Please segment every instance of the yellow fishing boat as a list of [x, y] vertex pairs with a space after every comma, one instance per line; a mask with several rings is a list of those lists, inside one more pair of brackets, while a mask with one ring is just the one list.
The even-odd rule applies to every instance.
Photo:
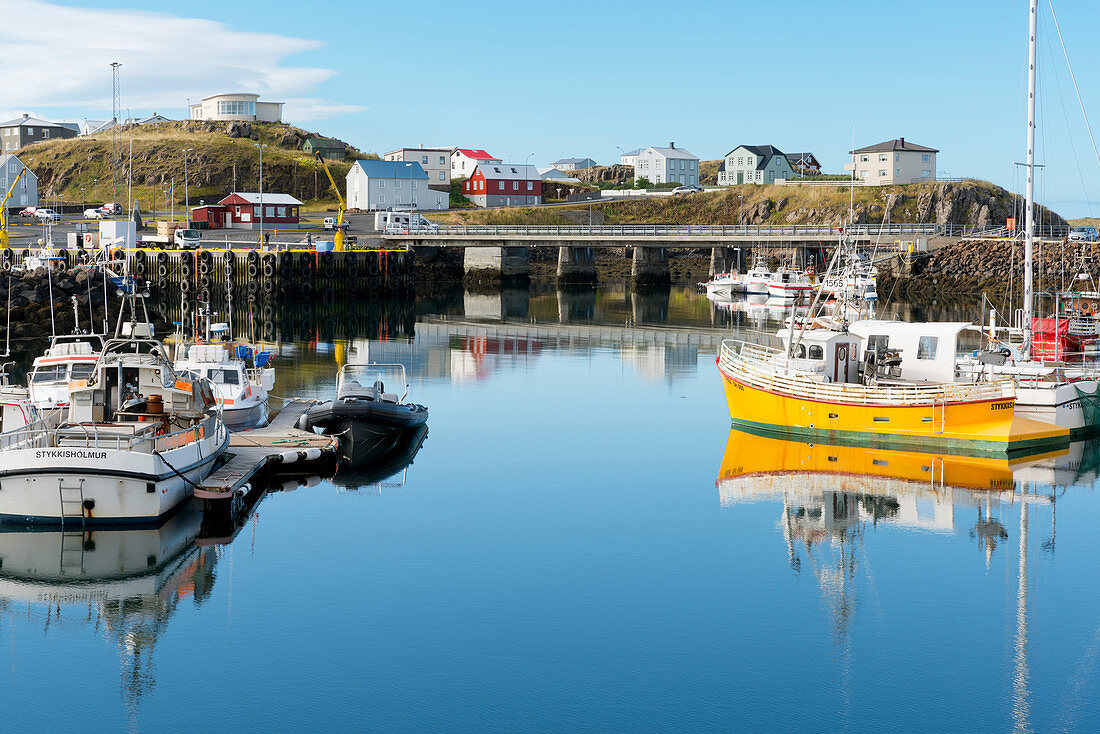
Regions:
[[962, 454], [1002, 455], [1053, 450], [1068, 446], [1069, 430], [1015, 414], [1015, 383], [1010, 379], [956, 383], [931, 383], [896, 379], [897, 353], [884, 360], [880, 352], [870, 352], [861, 362], [859, 337], [842, 329], [818, 328], [801, 330], [794, 348], [780, 350], [733, 340], [724, 341], [717, 360], [734, 426], [772, 433], [895, 448], [931, 447]]

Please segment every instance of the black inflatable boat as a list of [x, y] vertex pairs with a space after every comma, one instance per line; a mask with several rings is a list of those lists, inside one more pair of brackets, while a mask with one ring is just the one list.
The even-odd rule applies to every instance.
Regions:
[[[342, 456], [354, 466], [360, 466], [378, 452], [376, 447], [391, 440], [391, 434], [415, 430], [424, 425], [428, 417], [428, 409], [422, 405], [404, 402], [407, 392], [403, 365], [345, 365], [338, 374], [336, 399], [315, 405], [299, 418], [298, 427], [304, 430], [319, 429], [321, 433], [338, 437]], [[396, 380], [401, 386], [401, 393], [386, 391], [387, 380], [392, 386]]]

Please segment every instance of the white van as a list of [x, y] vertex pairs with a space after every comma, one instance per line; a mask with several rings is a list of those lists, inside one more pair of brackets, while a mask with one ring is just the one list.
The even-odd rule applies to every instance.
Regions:
[[434, 224], [418, 213], [406, 211], [381, 211], [375, 213], [375, 229], [389, 234], [403, 234], [411, 232], [426, 231], [431, 232], [439, 229], [438, 225]]
[[201, 236], [199, 231], [195, 229], [176, 228], [174, 232], [174, 242], [176, 247], [180, 249], [198, 249], [201, 245]]
[[[332, 217], [326, 217], [323, 221], [323, 230], [328, 231], [335, 231], [337, 227], [338, 218]], [[351, 226], [349, 221], [345, 219], [342, 223], [342, 226], [345, 231]]]

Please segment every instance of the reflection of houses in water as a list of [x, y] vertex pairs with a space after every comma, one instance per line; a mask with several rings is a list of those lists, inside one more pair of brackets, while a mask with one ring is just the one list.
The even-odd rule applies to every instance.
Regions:
[[[6, 530], [0, 533], [0, 610], [13, 619], [20, 616], [40, 620], [46, 629], [85, 626], [106, 630], [117, 648], [121, 661], [121, 687], [132, 716], [143, 696], [155, 688], [154, 648], [180, 605], [190, 599], [198, 606], [210, 596], [215, 579], [216, 548], [196, 546], [202, 523], [202, 513], [190, 504], [160, 527], [134, 530], [57, 531]], [[10, 654], [15, 655], [17, 647], [13, 642]]]

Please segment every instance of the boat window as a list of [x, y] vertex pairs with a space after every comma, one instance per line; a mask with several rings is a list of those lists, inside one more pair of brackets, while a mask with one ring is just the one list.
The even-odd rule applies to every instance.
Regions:
[[807, 353], [805, 344], [798, 345], [797, 357], [801, 359], [806, 358]]
[[64, 365], [52, 365], [50, 366], [43, 366], [38, 368], [32, 373], [31, 380], [35, 383], [39, 383], [57, 381], [67, 381], [67, 367]]
[[216, 384], [239, 385], [239, 375], [236, 370], [224, 369], [212, 369], [208, 371], [208, 378]]
[[923, 336], [919, 338], [916, 359], [932, 360], [936, 359], [937, 348], [938, 344], [938, 337], [930, 336]]
[[819, 360], [823, 360], [823, 348], [819, 345], [810, 345], [808, 353], [810, 359]]
[[71, 368], [70, 377], [73, 380], [88, 379], [92, 376], [94, 364], [90, 363], [74, 363]]
[[888, 335], [869, 335], [867, 342], [867, 351], [877, 352], [878, 351], [884, 350], [889, 347], [889, 339]]

